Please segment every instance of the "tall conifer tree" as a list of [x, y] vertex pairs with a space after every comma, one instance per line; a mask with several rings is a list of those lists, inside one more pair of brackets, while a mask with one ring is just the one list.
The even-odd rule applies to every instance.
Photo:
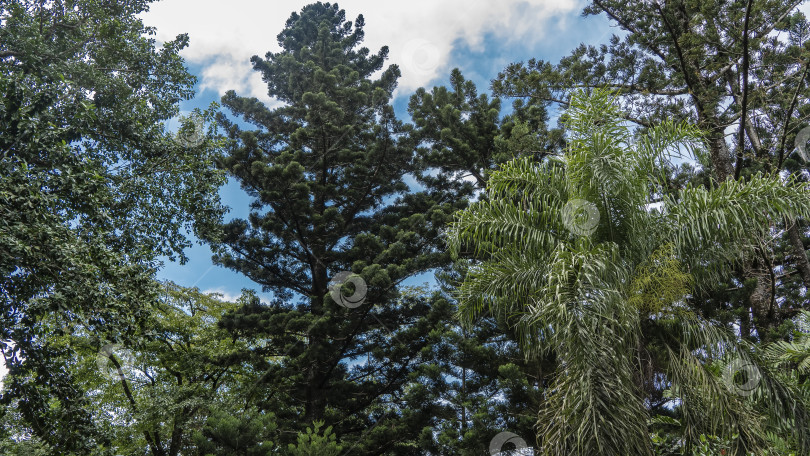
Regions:
[[[388, 47], [374, 54], [360, 46], [364, 36], [362, 15], [350, 23], [336, 4], [316, 3], [292, 14], [277, 39], [282, 51], [251, 58], [255, 70], [262, 73], [270, 95], [284, 104], [272, 110], [258, 100], [229, 92], [221, 99], [226, 108], [258, 128], [246, 131], [223, 117], [232, 145], [223, 164], [253, 199], [249, 220], [236, 219], [224, 226], [223, 244], [215, 258], [219, 263], [246, 275], [276, 297], [270, 306], [249, 306], [222, 322], [236, 334], [264, 335], [269, 343], [249, 355], [256, 368], [257, 388], [246, 401], [256, 401], [264, 410], [279, 410], [279, 427], [302, 427], [319, 419], [333, 426], [340, 439], [369, 454], [398, 446], [411, 435], [402, 427], [412, 428], [414, 436], [431, 423], [427, 416], [405, 415], [381, 404], [398, 404], [413, 373], [431, 330], [449, 318], [448, 306], [429, 307], [425, 298], [402, 298], [399, 291], [402, 281], [448, 262], [438, 231], [463, 202], [442, 201], [442, 193], [412, 191], [405, 176], [418, 174], [413, 147], [389, 103], [401, 72], [395, 65], [384, 68]], [[354, 309], [341, 306], [330, 297], [330, 280], [344, 270], [358, 274], [367, 286], [364, 302]], [[347, 284], [343, 292], [364, 292]]]

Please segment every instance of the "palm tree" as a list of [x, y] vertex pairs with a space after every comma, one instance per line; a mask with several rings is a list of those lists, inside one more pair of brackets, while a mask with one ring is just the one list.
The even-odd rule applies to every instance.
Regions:
[[781, 341], [770, 344], [765, 350], [765, 354], [768, 359], [778, 365], [791, 364], [796, 366], [795, 373], [807, 379], [810, 374], [810, 312], [806, 311], [800, 311], [796, 319], [796, 331], [791, 341]]
[[[486, 311], [511, 325], [528, 356], [543, 356], [557, 361], [538, 421], [538, 447], [543, 455], [652, 455], [649, 423], [650, 407], [646, 392], [652, 384], [665, 386], [672, 398], [669, 407], [682, 424], [682, 444], [688, 450], [705, 434], [732, 440], [734, 454], [760, 453], [769, 447], [768, 436], [774, 429], [788, 434], [805, 455], [810, 449], [810, 414], [791, 388], [768, 368], [739, 368], [758, 365], [758, 355], [732, 333], [692, 313], [689, 301], [708, 289], [755, 250], [766, 237], [771, 222], [786, 217], [810, 217], [810, 187], [788, 177], [755, 175], [743, 181], [730, 180], [706, 188], [689, 186], [672, 194], [664, 191], [664, 171], [677, 156], [700, 160], [703, 152], [700, 132], [689, 125], [666, 122], [638, 136], [629, 130], [610, 92], [596, 91], [590, 95], [574, 94], [564, 118], [570, 133], [566, 154], [537, 163], [519, 157], [492, 174], [482, 199], [460, 213], [447, 234], [452, 251], [478, 258], [459, 290], [461, 321], [471, 326]], [[718, 363], [748, 373], [748, 379], [720, 374]], [[765, 406], [776, 421], [766, 421], [753, 404]], [[740, 380], [750, 389], [741, 394]]]

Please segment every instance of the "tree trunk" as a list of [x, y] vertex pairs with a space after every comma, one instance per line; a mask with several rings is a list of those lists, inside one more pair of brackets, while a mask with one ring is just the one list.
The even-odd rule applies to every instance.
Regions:
[[[325, 360], [328, 359], [329, 349], [325, 335], [315, 332], [310, 332], [308, 352], [310, 357], [310, 364], [307, 368], [305, 416], [308, 423], [323, 419], [325, 408], [325, 399], [323, 393], [328, 387], [328, 366]], [[328, 284], [327, 269], [319, 260], [322, 256], [316, 254], [318, 258], [312, 268], [312, 295], [310, 299], [311, 305], [311, 314], [316, 318], [324, 314], [323, 300], [328, 291]], [[321, 253], [323, 249], [315, 248]]]
[[779, 325], [780, 321], [780, 310], [776, 304], [775, 297], [775, 282], [772, 265], [760, 258], [756, 258], [751, 262], [750, 267], [746, 267], [744, 271], [744, 276], [746, 280], [756, 280], [754, 288], [749, 296], [749, 301], [754, 317], [754, 324], [761, 342], [767, 340], [769, 331]]
[[810, 261], [808, 258], [802, 239], [802, 233], [801, 233], [798, 225], [798, 221], [794, 221], [787, 229], [791, 252], [797, 269], [799, 272], [805, 286], [810, 290]]
[[715, 127], [709, 133], [708, 140], [710, 151], [710, 157], [718, 182], [722, 182], [733, 176], [733, 167], [730, 153], [726, 144], [723, 130]]

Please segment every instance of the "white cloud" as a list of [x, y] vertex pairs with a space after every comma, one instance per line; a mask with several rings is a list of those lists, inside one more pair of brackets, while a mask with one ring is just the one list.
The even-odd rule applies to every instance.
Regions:
[[[552, 23], [563, 24], [568, 15], [582, 8], [582, 0], [504, 0], [497, 2], [482, 0], [427, 0], [395, 1], [345, 0], [337, 3], [346, 11], [347, 20], [354, 20], [360, 13], [365, 17], [365, 45], [374, 53], [383, 45], [389, 45], [389, 63], [399, 64], [403, 75], [399, 82], [400, 90], [411, 91], [446, 73], [449, 58], [454, 46], [463, 43], [474, 49], [482, 46], [484, 34], [493, 33], [508, 46], [519, 40], [535, 42], [548, 37], [543, 32]], [[229, 89], [267, 101], [266, 88], [258, 73], [250, 71], [249, 57], [279, 50], [276, 38], [290, 14], [310, 2], [283, 0], [259, 2], [244, 0], [230, 0], [224, 3], [212, 0], [164, 0], [151, 5], [151, 11], [144, 16], [145, 24], [157, 27], [159, 40], [168, 40], [180, 33], [188, 33], [192, 43], [182, 54], [189, 62], [203, 65], [201, 86], [223, 93]]]
[[220, 295], [220, 299], [227, 302], [237, 302], [242, 293], [233, 293], [223, 287], [218, 287], [216, 288], [211, 288], [201, 291], [205, 294], [216, 294]]
[[[241, 291], [239, 292], [235, 292], [232, 287], [219, 286], [215, 287], [212, 287], [202, 290], [202, 293], [207, 294], [218, 294], [221, 300], [228, 302], [236, 303], [242, 295]], [[263, 292], [256, 292], [256, 294], [263, 303], [269, 303], [273, 297], [271, 293]]]

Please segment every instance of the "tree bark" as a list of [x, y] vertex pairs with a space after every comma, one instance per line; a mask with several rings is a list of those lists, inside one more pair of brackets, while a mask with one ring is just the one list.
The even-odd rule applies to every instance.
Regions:
[[809, 261], [802, 239], [802, 234], [799, 229], [798, 221], [794, 221], [787, 229], [791, 252], [795, 262], [796, 267], [799, 272], [805, 286], [810, 290], [810, 259]]

